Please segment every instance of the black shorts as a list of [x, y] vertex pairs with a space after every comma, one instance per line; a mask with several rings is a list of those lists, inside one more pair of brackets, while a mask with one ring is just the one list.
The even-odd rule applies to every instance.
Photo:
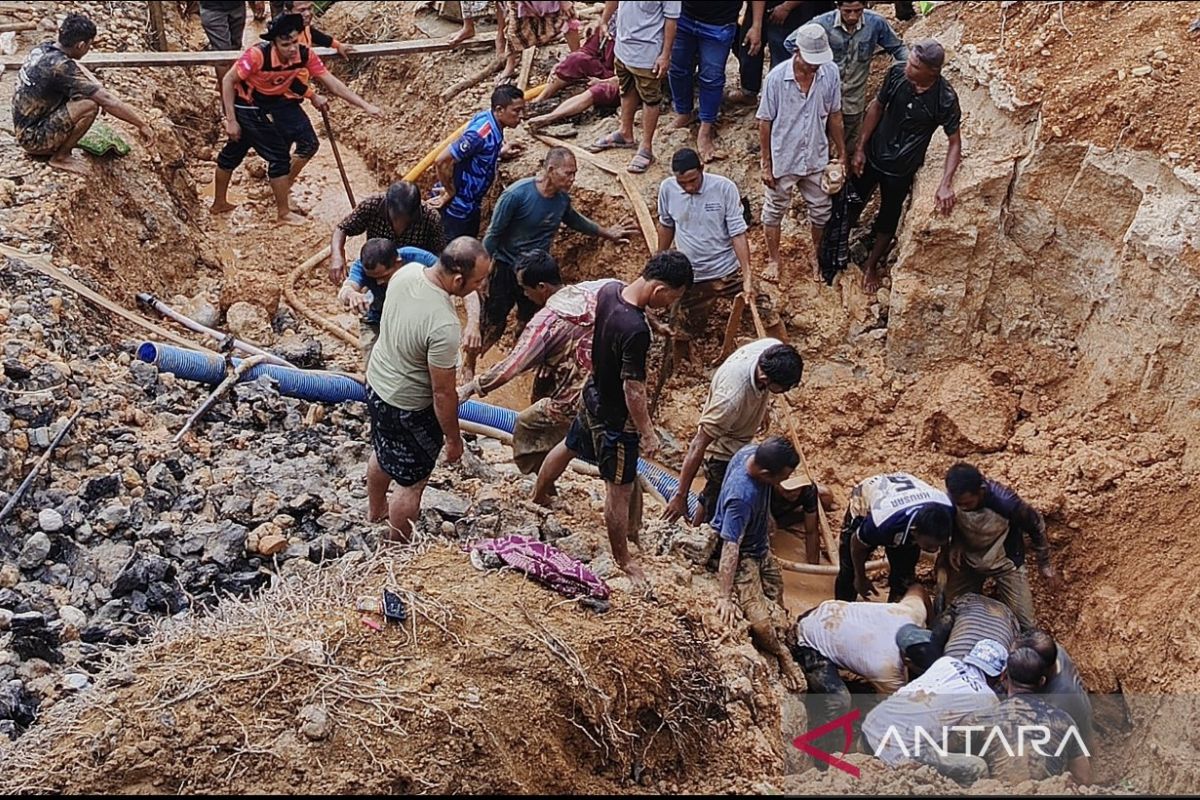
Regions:
[[444, 441], [444, 435], [432, 406], [419, 411], [407, 411], [388, 404], [368, 386], [367, 401], [372, 424], [371, 430], [374, 452], [382, 470], [401, 486], [412, 486], [428, 479], [433, 470]]
[[515, 305], [518, 319], [515, 335], [519, 336], [524, 327], [540, 308], [527, 297], [518, 282], [514, 267], [506, 262], [497, 259], [493, 263], [482, 305], [481, 338], [485, 349], [499, 342], [506, 330], [508, 318]]
[[596, 464], [603, 480], [616, 485], [627, 485], [636, 482], [640, 436], [636, 431], [612, 430], [589, 412], [585, 404], [581, 404], [580, 409], [567, 434], [565, 441], [567, 447], [586, 461]]
[[481, 209], [477, 209], [465, 220], [449, 214], [443, 207], [441, 215], [446, 244], [461, 236], [470, 236], [478, 239], [481, 223]]
[[235, 117], [242, 130], [239, 140], [228, 140], [217, 157], [217, 167], [229, 171], [237, 169], [251, 148], [268, 163], [268, 177], [272, 179], [284, 177], [290, 172], [293, 144], [297, 158], [309, 159], [318, 151], [319, 144], [310, 120], [299, 103], [288, 102], [280, 104], [269, 111], [249, 106], [235, 105]]

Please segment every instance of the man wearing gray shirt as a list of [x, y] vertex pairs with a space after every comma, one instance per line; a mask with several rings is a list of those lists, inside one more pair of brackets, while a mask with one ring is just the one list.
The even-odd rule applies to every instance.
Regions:
[[[747, 225], [738, 188], [731, 180], [718, 174], [706, 173], [697, 152], [689, 147], [676, 152], [671, 160], [674, 177], [665, 179], [660, 186], [658, 201], [657, 250], [676, 248], [687, 256], [693, 267], [695, 281], [678, 305], [686, 331], [703, 330], [716, 299], [734, 297], [744, 289], [744, 277], [750, 274], [750, 250], [747, 235]], [[756, 298], [768, 336], [786, 342], [786, 332], [769, 296], [760, 293]]]
[[[780, 255], [780, 232], [782, 219], [791, 205], [793, 191], [798, 188], [805, 201], [816, 255], [820, 250], [823, 232], [832, 210], [831, 198], [822, 187], [821, 178], [828, 163], [831, 143], [836, 158], [841, 159], [844, 151], [842, 124], [840, 77], [824, 30], [820, 25], [808, 24], [797, 30], [798, 50], [790, 60], [772, 69], [767, 78], [757, 113], [763, 181], [766, 187], [762, 218], [768, 253], [768, 270], [778, 274]], [[819, 263], [813, 258], [813, 280], [821, 281]]]
[[[635, 146], [633, 126], [635, 114], [640, 104], [643, 108], [641, 143], [626, 170], [632, 173], [644, 173], [654, 161], [653, 144], [662, 98], [661, 84], [668, 71], [681, 5], [679, 0], [661, 2], [626, 2], [617, 17], [614, 48], [614, 70], [619, 83], [621, 106], [619, 129], [596, 140], [588, 149], [595, 152], [611, 148], [631, 148]], [[608, 0], [600, 21], [603, 30], [617, 12], [618, 1]]]
[[[841, 74], [842, 84], [845, 139], [848, 150], [847, 163], [855, 150], [867, 102], [867, 87], [872, 58], [881, 49], [891, 55], [895, 63], [904, 63], [908, 57], [908, 50], [886, 19], [879, 13], [865, 9], [866, 4], [860, 0], [838, 0], [836, 10], [816, 16], [811, 22], [821, 25], [827, 32], [834, 60]], [[793, 33], [785, 42], [785, 48], [794, 52], [797, 33]]]

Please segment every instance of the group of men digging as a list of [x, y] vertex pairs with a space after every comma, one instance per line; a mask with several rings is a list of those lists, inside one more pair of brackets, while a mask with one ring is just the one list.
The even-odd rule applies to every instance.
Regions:
[[[749, 215], [736, 183], [705, 168], [713, 155], [714, 85], [705, 70], [711, 47], [738, 18], [720, 3], [607, 3], [602, 29], [612, 22], [614, 76], [622, 109], [621, 128], [593, 144], [593, 150], [632, 146], [633, 113], [644, 104], [642, 145], [628, 168], [640, 173], [650, 166], [659, 84], [669, 71], [680, 117], [689, 118], [692, 77], [671, 60], [677, 29], [699, 60], [701, 134], [698, 149], [679, 148], [658, 191], [655, 252], [629, 284], [612, 277], [569, 285], [551, 251], [559, 225], [620, 245], [641, 231], [629, 223], [604, 228], [571, 204], [577, 159], [568, 148], [551, 147], [538, 174], [507, 186], [495, 204], [483, 238], [484, 205], [501, 160], [521, 150], [504, 135], [522, 122], [525, 99], [520, 89], [502, 84], [456, 139], [436, 156], [437, 192], [425, 202], [417, 185], [402, 181], [359, 205], [332, 233], [329, 273], [343, 305], [361, 312], [373, 446], [368, 472], [369, 519], [388, 522], [390, 537], [406, 541], [440, 452], [452, 463], [464, 454], [458, 407], [473, 396], [486, 397], [523, 372], [534, 372], [532, 404], [517, 416], [513, 455], [522, 472], [537, 473], [533, 500], [551, 505], [559, 477], [576, 457], [595, 463], [606, 486], [604, 517], [613, 557], [640, 590], [649, 582], [628, 544], [642, 523], [638, 462], [661, 449], [646, 383], [653, 331], [684, 344], [707, 329], [714, 304], [750, 289]], [[1091, 712], [1065, 650], [1037, 628], [1024, 560], [1024, 538], [1032, 540], [1043, 577], [1055, 582], [1042, 516], [1010, 490], [964, 462], [949, 468], [943, 491], [906, 472], [868, 477], [851, 490], [841, 532], [834, 598], [793, 621], [782, 619], [783, 574], [771, 548], [772, 528], [801, 535], [809, 564], [820, 563], [819, 517], [831, 498], [809, 480], [792, 480], [801, 459], [794, 442], [777, 436], [755, 441], [767, 428], [769, 398], [797, 388], [804, 368], [769, 295], [749, 292], [766, 335], [730, 353], [717, 368], [683, 464], [679, 492], [669, 499], [663, 516], [709, 527], [718, 542], [716, 614], [729, 625], [744, 615], [756, 645], [777, 658], [785, 685], [828, 696], [831, 714], [848, 696], [837, 669], [854, 671], [891, 696], [866, 717], [865, 740], [889, 764], [902, 760], [887, 748], [886, 731], [905, 725], [987, 717], [999, 726], [1030, 722], [1086, 729], [1085, 744], [1062, 759], [1022, 763], [1032, 777], [1069, 770], [1080, 780], [1090, 780], [1086, 754]], [[937, 126], [951, 139], [936, 206], [947, 214], [955, 203], [952, 181], [960, 153], [958, 101], [941, 74], [944, 52], [932, 39], [905, 47], [883, 19], [856, 2], [839, 2], [836, 9], [792, 31], [783, 48], [794, 52], [755, 86], [743, 76], [742, 100], [758, 101], [768, 270], [780, 275], [780, 224], [797, 188], [805, 201], [814, 244], [820, 247], [842, 163], [848, 162], [862, 196], [881, 186], [876, 245], [864, 266], [864, 287], [873, 291], [910, 187]], [[280, 223], [299, 221], [288, 205], [289, 188], [318, 145], [302, 101], [326, 104], [312, 89], [312, 80], [373, 115], [382, 113], [329, 74], [315, 53], [310, 17], [284, 10], [220, 80], [228, 141], [218, 158], [214, 212], [227, 211], [229, 177], [252, 147], [266, 161]], [[40, 47], [22, 69], [13, 118], [21, 145], [67, 169], [80, 168], [69, 152], [102, 107], [144, 129], [140, 117], [101, 89], [76, 64], [96, 35], [94, 24], [72, 14], [56, 42]], [[964, 782], [1012, 767], [967, 754], [928, 762]], [[938, 553], [939, 613], [935, 617], [915, 577], [921, 552]], [[867, 67], [879, 47], [897, 58], [874, 100], [865, 104]], [[889, 604], [873, 603], [870, 555], [883, 547], [889, 568]], [[503, 339], [514, 306], [517, 342], [500, 362], [477, 374], [477, 358]], [[744, 56], [762, 51], [763, 3], [752, 3]], [[366, 234], [358, 259], [348, 264], [347, 239]], [[769, 21], [782, 25], [792, 4], [775, 3]], [[698, 502], [688, 492], [702, 469], [706, 480]], [[995, 582], [997, 601], [981, 595], [986, 580]], [[988, 687], [999, 680], [1008, 688], [1003, 702]], [[465, 330], [455, 300], [466, 305]], [[654, 314], [671, 308], [669, 325]]]

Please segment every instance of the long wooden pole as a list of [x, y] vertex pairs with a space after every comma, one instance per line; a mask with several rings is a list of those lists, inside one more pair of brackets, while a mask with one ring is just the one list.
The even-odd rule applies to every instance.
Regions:
[[[242, 54], [241, 50], [216, 51], [159, 52], [153, 51], [121, 52], [91, 52], [78, 62], [92, 68], [188, 67], [205, 66], [220, 66], [234, 63]], [[422, 39], [355, 45], [353, 52], [348, 55], [349, 59], [393, 56], [454, 50], [464, 48], [475, 49], [494, 46], [494, 37], [479, 36], [452, 46], [446, 39]], [[7, 68], [19, 68], [23, 62], [23, 56], [0, 56], [0, 64]], [[338, 52], [330, 48], [316, 47], [315, 52], [323, 58], [335, 56]]]
[[167, 51], [168, 47], [167, 42], [163, 6], [163, 0], [152, 0], [148, 3], [151, 23], [154, 30], [156, 47], [160, 51]]
[[334, 136], [329, 114], [327, 109], [322, 109], [321, 113], [327, 136], [330, 142], [339, 172], [352, 209], [357, 205], [347, 173]]

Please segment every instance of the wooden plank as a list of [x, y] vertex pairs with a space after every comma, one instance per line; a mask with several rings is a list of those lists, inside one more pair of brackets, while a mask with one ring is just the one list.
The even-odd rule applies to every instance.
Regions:
[[657, 249], [657, 228], [653, 218], [634, 181], [628, 173], [619, 170], [616, 174], [623, 188], [642, 230], [649, 253], [653, 255]]
[[151, 0], [148, 4], [151, 21], [155, 36], [155, 41], [156, 49], [164, 52], [168, 50], [164, 19], [163, 0]]
[[0, 254], [29, 265], [102, 309], [106, 310], [168, 341], [192, 350], [206, 349], [196, 343], [181, 337], [171, 331], [127, 310], [58, 269], [44, 256], [25, 253], [7, 246], [0, 245]]
[[600, 170], [614, 176], [618, 175], [618, 170], [595, 157], [595, 155], [580, 147], [564, 140], [538, 133], [534, 133], [534, 137], [546, 145], [563, 147], [571, 151], [578, 159], [586, 162]]
[[[79, 62], [91, 68], [176, 67], [217, 66], [232, 63], [240, 57], [243, 50], [221, 51], [169, 52], [146, 51], [142, 52], [92, 52]], [[445, 39], [423, 39], [367, 44], [356, 44], [350, 58], [362, 58], [396, 56], [418, 53], [436, 52], [466, 48], [494, 47], [494, 36], [478, 36], [453, 46]], [[0, 62], [7, 68], [19, 68], [25, 59], [23, 55], [0, 57]], [[319, 56], [326, 58], [336, 55], [336, 50], [318, 47], [316, 51]]]
[[0, 23], [0, 33], [13, 32], [22, 32], [36, 30], [39, 23], [32, 21], [26, 22], [18, 22]]
[[524, 92], [528, 87], [533, 63], [536, 56], [536, 46], [531, 46], [522, 51], [522, 57], [517, 86]]

